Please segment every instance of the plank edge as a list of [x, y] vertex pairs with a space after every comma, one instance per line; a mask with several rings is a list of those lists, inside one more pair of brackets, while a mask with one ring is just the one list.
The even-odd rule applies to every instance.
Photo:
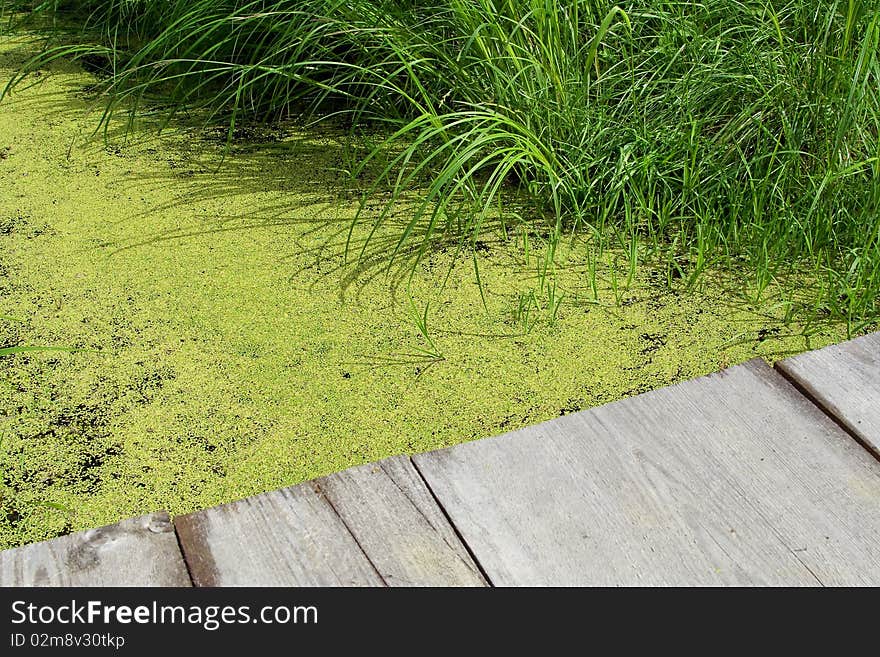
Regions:
[[468, 543], [465, 537], [456, 524], [439, 497], [434, 491], [426, 477], [422, 472], [418, 465], [416, 458], [433, 452], [427, 452], [420, 454], [412, 455], [408, 456], [408, 461], [425, 487], [450, 527], [460, 542], [477, 571], [485, 586], [493, 588], [496, 586], [489, 575], [488, 572], [478, 558], [475, 552]]
[[203, 513], [206, 509], [178, 516], [173, 519], [174, 530], [184, 565], [193, 587], [213, 587], [218, 586], [217, 569], [211, 554], [209, 546], [204, 537], [204, 529], [202, 525]]
[[822, 395], [810, 382], [804, 379], [787, 364], [788, 359], [776, 362], [773, 368], [784, 379], [802, 396], [806, 399], [863, 448], [876, 459], [880, 462], [880, 448], [874, 446], [870, 440], [844, 418], [841, 413], [828, 403], [823, 400]]

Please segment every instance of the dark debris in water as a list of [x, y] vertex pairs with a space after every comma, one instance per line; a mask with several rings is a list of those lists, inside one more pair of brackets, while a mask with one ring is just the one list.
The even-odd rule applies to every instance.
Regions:
[[35, 221], [32, 218], [29, 214], [22, 212], [17, 212], [12, 214], [0, 215], [0, 236], [10, 237], [16, 235], [31, 239], [44, 235], [49, 235], [54, 234], [53, 229], [47, 224]]
[[657, 351], [667, 343], [667, 335], [660, 333], [642, 333], [639, 337], [643, 345], [640, 351], [641, 355], [648, 355]]
[[[19, 357], [0, 361], [0, 384], [7, 407], [0, 415], [4, 433], [4, 443], [0, 463], [2, 482], [0, 486], [0, 532], [13, 532], [20, 523], [33, 523], [33, 513], [46, 513], [46, 521], [41, 520], [41, 535], [32, 537], [36, 540], [62, 534], [70, 520], [65, 513], [46, 506], [39, 491], [66, 489], [74, 498], [93, 495], [118, 474], [126, 452], [116, 435], [115, 421], [138, 406], [150, 404], [159, 390], [176, 375], [172, 369], [158, 364], [140, 363], [133, 372], [108, 374], [87, 386], [74, 386], [75, 364], [57, 359]], [[0, 327], [2, 342], [21, 341], [16, 323], [2, 323]]]

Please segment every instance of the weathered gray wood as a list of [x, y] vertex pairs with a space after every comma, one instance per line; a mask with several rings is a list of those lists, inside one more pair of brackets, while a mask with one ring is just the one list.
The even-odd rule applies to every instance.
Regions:
[[96, 529], [80, 532], [52, 540], [0, 552], [0, 586], [192, 586], [186, 570], [168, 514], [164, 512], [158, 512]]
[[497, 585], [752, 585], [880, 584], [880, 464], [778, 374], [760, 360], [742, 366], [501, 436], [413, 457], [414, 462], [492, 582]]
[[332, 586], [482, 584], [479, 573], [406, 457], [398, 457], [379, 463], [355, 468], [323, 479], [174, 519], [182, 547], [195, 585]]
[[810, 352], [778, 362], [777, 368], [863, 442], [868, 447], [880, 456], [880, 333], [875, 333], [840, 344]]
[[195, 586], [380, 586], [382, 580], [333, 509], [311, 484], [303, 484], [175, 518], [175, 527]]
[[357, 467], [319, 479], [317, 483], [387, 584], [393, 586], [484, 586], [486, 582], [408, 458], [395, 457], [372, 464]]

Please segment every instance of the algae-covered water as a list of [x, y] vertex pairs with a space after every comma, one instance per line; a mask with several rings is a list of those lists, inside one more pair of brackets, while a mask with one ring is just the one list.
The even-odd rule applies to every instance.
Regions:
[[[72, 64], [31, 76], [32, 84], [0, 102], [0, 314], [21, 319], [0, 321], [0, 347], [17, 344], [71, 346], [88, 350], [23, 354], [0, 359], [0, 469], [0, 548], [13, 546], [163, 508], [177, 515], [395, 454], [424, 451], [499, 433], [699, 375], [760, 355], [771, 358], [842, 339], [843, 330], [812, 331], [808, 340], [798, 325], [781, 324], [782, 310], [769, 303], [756, 311], [719, 284], [691, 292], [671, 291], [641, 277], [616, 299], [606, 288], [595, 303], [585, 270], [575, 260], [558, 274], [557, 285], [565, 296], [554, 324], [545, 311], [529, 333], [517, 309], [522, 292], [535, 287], [534, 265], [526, 261], [521, 245], [487, 238], [480, 251], [486, 309], [470, 263], [456, 265], [443, 295], [436, 292], [448, 272], [450, 252], [439, 250], [418, 268], [410, 289], [417, 302], [412, 308], [404, 280], [368, 263], [358, 269], [342, 257], [357, 194], [346, 188], [347, 141], [322, 132], [278, 131], [239, 142], [224, 159], [221, 135], [180, 126], [158, 138], [148, 125], [123, 137], [114, 124], [106, 140], [90, 137], [100, 114], [89, 88], [96, 80]], [[0, 81], [31, 53], [26, 39], [0, 42]], [[424, 354], [432, 350], [412, 319], [430, 298], [429, 331], [442, 360]], [[369, 247], [380, 257], [395, 235], [389, 230]], [[358, 229], [353, 242], [360, 244], [366, 231]]]

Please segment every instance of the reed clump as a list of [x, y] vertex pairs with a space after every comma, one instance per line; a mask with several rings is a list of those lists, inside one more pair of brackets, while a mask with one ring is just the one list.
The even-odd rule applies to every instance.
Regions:
[[[391, 265], [403, 252], [424, 254], [437, 239], [454, 240], [465, 254], [473, 251], [481, 234], [517, 223], [547, 244], [544, 271], [552, 271], [557, 243], [571, 235], [586, 236], [583, 247], [597, 260], [618, 249], [628, 269], [649, 265], [671, 280], [698, 281], [703, 273], [719, 267], [745, 272], [751, 290], [785, 286], [813, 313], [847, 321], [855, 330], [876, 319], [880, 309], [880, 4], [875, 0], [747, 0], [611, 2], [600, 0], [266, 0], [56, 0], [40, 3], [6, 3], [8, 8], [51, 27], [53, 38], [10, 85], [56, 58], [81, 58], [106, 75], [107, 117], [120, 110], [202, 111], [209, 122], [223, 122], [232, 136], [240, 123], [274, 121], [293, 114], [345, 120], [353, 129], [379, 128], [386, 139], [365, 160], [387, 153], [369, 193], [390, 193], [387, 209], [414, 190], [419, 197], [387, 258]], [[368, 218], [379, 226], [389, 217], [387, 210]]]

